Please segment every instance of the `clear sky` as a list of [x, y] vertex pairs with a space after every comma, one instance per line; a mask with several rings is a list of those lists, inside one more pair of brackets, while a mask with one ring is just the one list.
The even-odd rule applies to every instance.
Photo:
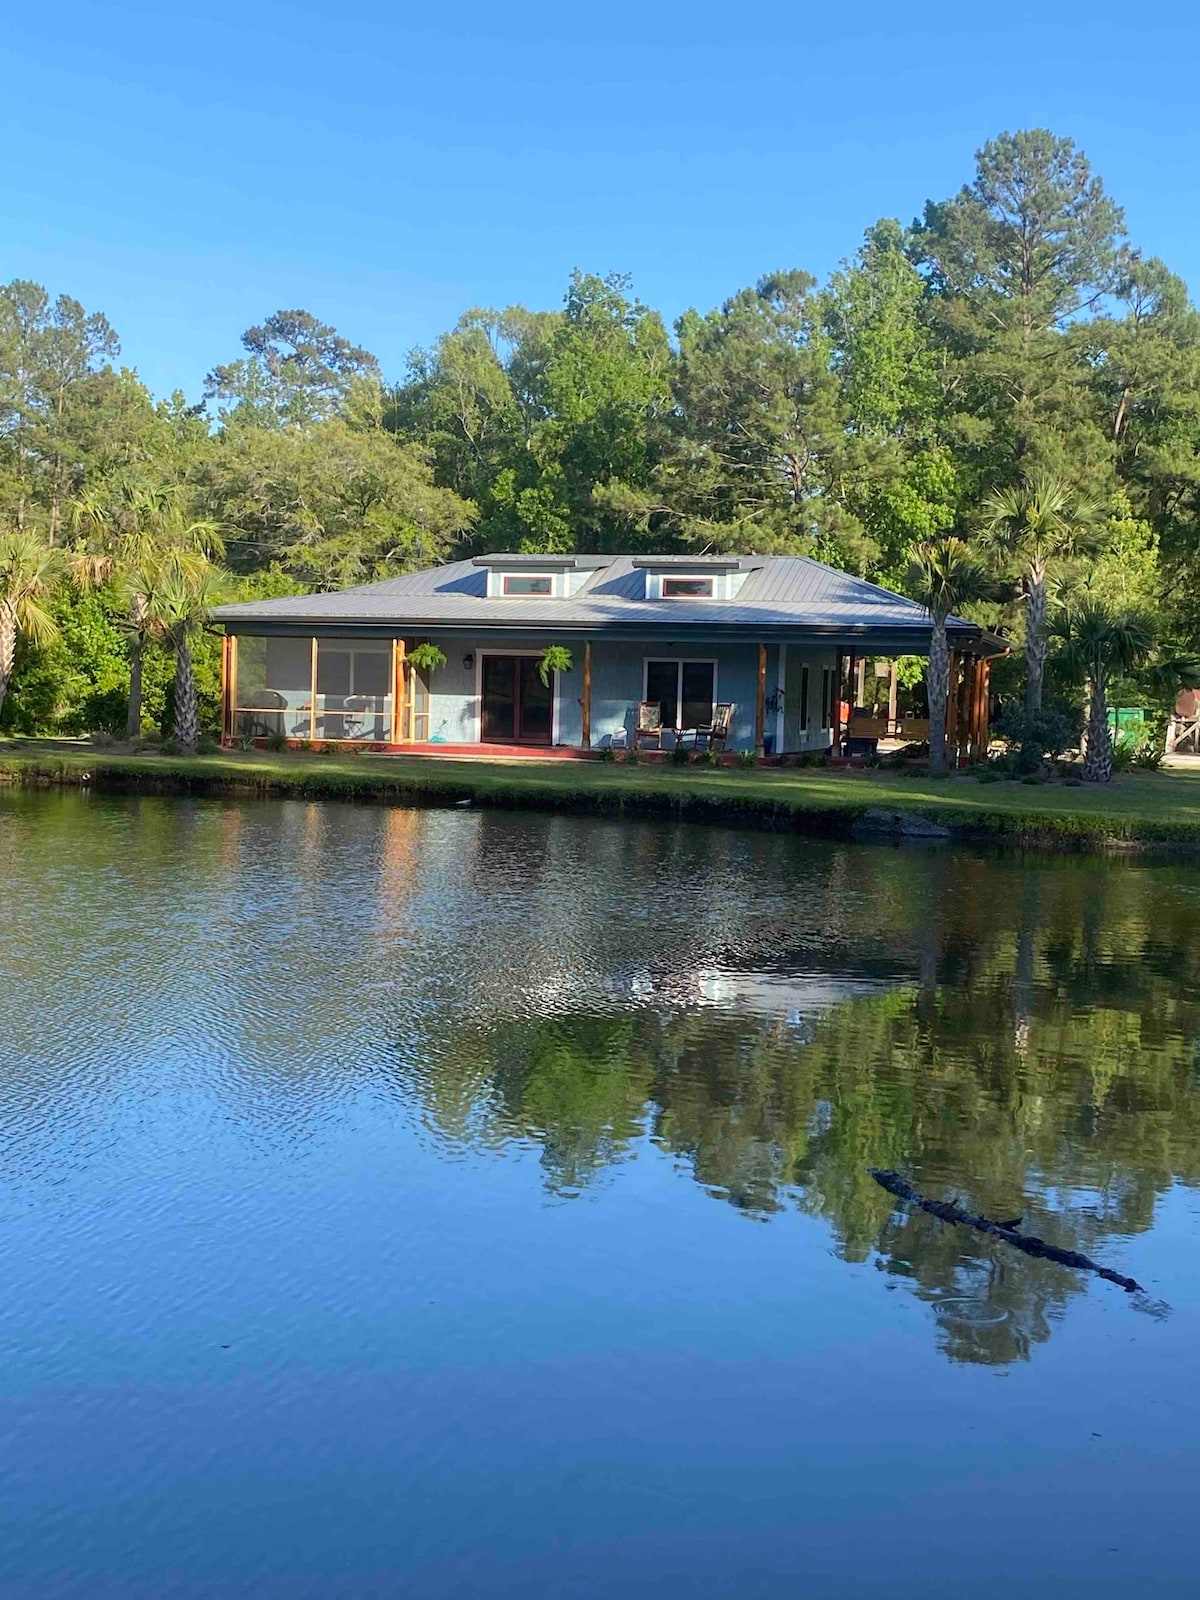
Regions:
[[911, 220], [927, 197], [946, 197], [971, 175], [973, 150], [1000, 130], [1044, 124], [1077, 140], [1127, 213], [1133, 240], [1200, 285], [1199, 7], [1173, 0], [1138, 8], [1108, 0], [1065, 10], [1040, 2], [924, 8], [884, 3], [715, 6], [704, 0], [612, 0], [600, 8], [501, 0], [418, 6], [364, 0], [59, 1], [9, 15], [4, 26], [0, 276], [31, 277], [107, 313], [122, 337], [122, 356], [158, 393], [179, 386], [196, 398], [206, 369], [237, 354], [240, 331], [278, 307], [306, 307], [379, 355], [389, 376], [400, 377], [409, 348], [430, 340], [471, 304], [559, 306], [570, 269], [629, 271], [640, 296], [672, 318], [691, 303], [706, 309], [766, 271], [797, 265], [823, 276], [855, 248], [865, 227], [884, 214]]

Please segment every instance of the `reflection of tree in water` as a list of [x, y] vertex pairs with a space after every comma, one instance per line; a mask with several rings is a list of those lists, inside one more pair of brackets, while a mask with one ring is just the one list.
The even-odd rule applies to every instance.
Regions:
[[809, 1021], [693, 1005], [507, 1019], [442, 1040], [429, 1110], [464, 1102], [459, 1067], [473, 1081], [475, 1126], [488, 1137], [535, 1139], [552, 1189], [573, 1193], [617, 1161], [644, 1134], [688, 1163], [697, 1183], [760, 1218], [792, 1204], [827, 1220], [845, 1257], [861, 1261], [875, 1251], [885, 1271], [908, 1281], [918, 1296], [937, 1305], [940, 1344], [953, 1359], [995, 1363], [1027, 1357], [1086, 1284], [1075, 1274], [919, 1213], [899, 1213], [866, 1173], [868, 1165], [899, 1166], [922, 1188], [992, 1216], [1024, 1216], [1026, 1230], [1103, 1259], [1106, 1241], [1150, 1228], [1156, 1199], [1172, 1182], [1200, 1180], [1200, 1077], [1197, 1067], [1200, 919], [1181, 896], [1164, 906], [1153, 894], [1162, 881], [1149, 871], [1046, 871], [1035, 892], [1004, 883], [1005, 867], [984, 862], [977, 879], [947, 890], [916, 936], [909, 983], [848, 999]]

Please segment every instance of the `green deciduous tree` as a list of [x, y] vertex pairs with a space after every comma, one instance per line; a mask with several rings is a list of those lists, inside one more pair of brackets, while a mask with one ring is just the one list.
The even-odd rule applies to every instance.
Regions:
[[378, 425], [357, 426], [337, 417], [304, 429], [263, 429], [234, 418], [196, 473], [199, 501], [208, 516], [230, 530], [229, 559], [235, 570], [245, 572], [276, 565], [309, 588], [330, 590], [446, 560], [456, 539], [473, 525], [475, 508], [451, 490], [435, 485], [427, 453], [420, 444], [405, 442]]

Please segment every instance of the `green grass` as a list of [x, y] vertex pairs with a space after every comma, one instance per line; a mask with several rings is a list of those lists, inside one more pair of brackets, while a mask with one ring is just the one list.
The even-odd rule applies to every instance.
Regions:
[[562, 761], [496, 762], [346, 754], [231, 752], [204, 758], [118, 755], [69, 741], [15, 740], [0, 744], [0, 782], [88, 784], [108, 790], [278, 795], [439, 803], [470, 799], [480, 804], [610, 814], [648, 815], [845, 834], [869, 807], [903, 811], [940, 821], [962, 835], [1077, 847], [1110, 843], [1169, 842], [1200, 846], [1200, 776], [1182, 772], [1124, 773], [1107, 786], [1028, 785], [1015, 782], [981, 784], [969, 775], [936, 780], [875, 771], [680, 768], [664, 765]]

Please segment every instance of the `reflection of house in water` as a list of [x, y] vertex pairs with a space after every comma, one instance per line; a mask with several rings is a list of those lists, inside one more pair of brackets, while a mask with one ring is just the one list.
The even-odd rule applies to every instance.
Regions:
[[740, 967], [716, 963], [682, 971], [639, 968], [621, 978], [632, 1000], [648, 1008], [688, 1009], [699, 1006], [763, 1017], [781, 1018], [796, 1028], [842, 1003], [868, 994], [879, 993], [905, 980], [903, 975], [825, 973], [797, 970]]

